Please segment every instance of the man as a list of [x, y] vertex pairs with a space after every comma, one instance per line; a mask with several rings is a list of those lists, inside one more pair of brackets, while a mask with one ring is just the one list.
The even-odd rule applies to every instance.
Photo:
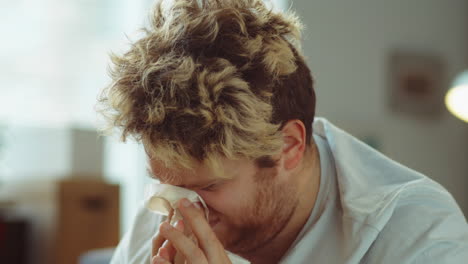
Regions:
[[[274, 263], [465, 263], [468, 259], [468, 227], [464, 216], [450, 194], [442, 187], [428, 178], [397, 163], [376, 152], [324, 119], [315, 118], [315, 95], [311, 75], [298, 46], [300, 25], [295, 16], [271, 12], [260, 0], [175, 0], [156, 5], [150, 27], [144, 30], [145, 35], [133, 44], [130, 50], [122, 56], [113, 56], [112, 83], [104, 92], [101, 102], [107, 108], [103, 110], [113, 127], [122, 128], [123, 140], [130, 135], [142, 142], [148, 155], [149, 170], [160, 182], [186, 188], [197, 192], [208, 205], [210, 218], [206, 220], [194, 204], [182, 199], [178, 205], [183, 218], [174, 228], [142, 207], [132, 227], [118, 246], [111, 263], [173, 263], [176, 252], [182, 253], [189, 263], [230, 263], [225, 250], [232, 252], [256, 264]], [[184, 235], [185, 228], [191, 228], [199, 243], [195, 243]]]

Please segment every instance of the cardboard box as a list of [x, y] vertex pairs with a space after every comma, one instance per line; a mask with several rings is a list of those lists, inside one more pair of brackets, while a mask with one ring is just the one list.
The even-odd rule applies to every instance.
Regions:
[[120, 212], [119, 214], [119, 186], [110, 184], [98, 180], [72, 179], [63, 180], [58, 182], [57, 197], [57, 212], [56, 245], [54, 248], [55, 264], [65, 264], [78, 263], [79, 256], [85, 252], [92, 249], [114, 247], [118, 244], [119, 240]]

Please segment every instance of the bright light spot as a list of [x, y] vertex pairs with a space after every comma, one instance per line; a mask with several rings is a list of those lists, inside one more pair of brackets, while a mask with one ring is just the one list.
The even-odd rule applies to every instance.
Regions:
[[463, 121], [468, 122], [468, 85], [459, 85], [449, 90], [445, 98], [445, 102], [448, 109], [451, 113]]

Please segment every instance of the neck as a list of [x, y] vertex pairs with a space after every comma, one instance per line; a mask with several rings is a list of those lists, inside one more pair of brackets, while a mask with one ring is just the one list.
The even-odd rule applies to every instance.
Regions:
[[315, 144], [311, 147], [311, 153], [308, 158], [304, 158], [304, 168], [298, 172], [295, 184], [297, 184], [298, 197], [298, 201], [292, 216], [287, 224], [274, 240], [270, 243], [250, 254], [241, 256], [247, 259], [253, 264], [265, 264], [278, 263], [294, 242], [307, 221], [315, 205], [320, 185], [320, 160], [317, 148]]

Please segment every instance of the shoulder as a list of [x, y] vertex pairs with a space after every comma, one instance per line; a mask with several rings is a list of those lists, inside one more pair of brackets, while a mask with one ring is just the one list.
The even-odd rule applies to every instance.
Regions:
[[[314, 124], [314, 132], [326, 139], [333, 160], [339, 193], [340, 209], [346, 222], [343, 229], [349, 239], [349, 244], [360, 243], [365, 250], [365, 263], [464, 263], [468, 257], [468, 226], [464, 216], [454, 199], [442, 186], [422, 174], [402, 165], [371, 148], [325, 120], [319, 119]], [[370, 228], [370, 235], [364, 239], [358, 230], [368, 230], [364, 228]]]
[[366, 256], [369, 263], [462, 263], [468, 259], [468, 225], [462, 212], [453, 198], [444, 188], [429, 179], [404, 190], [400, 194], [390, 217], [381, 230]]
[[140, 206], [131, 226], [119, 243], [117, 247], [110, 263], [113, 264], [131, 264], [150, 263], [150, 258], [152, 239], [156, 233], [159, 225], [162, 221], [161, 217], [151, 212], [142, 206]]

